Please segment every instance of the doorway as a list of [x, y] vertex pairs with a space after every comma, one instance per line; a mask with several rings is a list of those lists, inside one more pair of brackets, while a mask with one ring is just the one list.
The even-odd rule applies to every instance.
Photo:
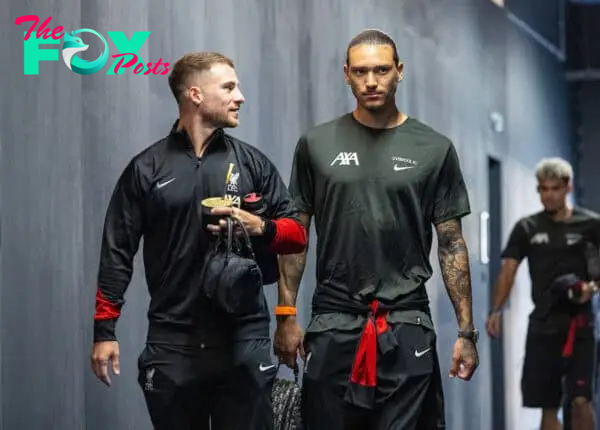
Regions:
[[[488, 195], [489, 223], [488, 227], [489, 237], [489, 268], [488, 285], [491, 310], [494, 294], [495, 282], [500, 270], [501, 264], [502, 240], [502, 181], [501, 162], [493, 157], [488, 157]], [[503, 330], [499, 338], [491, 340], [492, 404], [492, 430], [506, 430], [505, 405], [505, 383], [504, 360], [504, 349]]]

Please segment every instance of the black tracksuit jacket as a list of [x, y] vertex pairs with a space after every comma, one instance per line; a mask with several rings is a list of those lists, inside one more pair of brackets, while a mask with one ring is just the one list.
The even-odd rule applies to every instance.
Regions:
[[[134, 157], [122, 173], [113, 192], [106, 215], [103, 233], [99, 267], [94, 334], [94, 341], [116, 340], [115, 326], [124, 302], [124, 295], [132, 277], [134, 257], [143, 237], [143, 255], [145, 274], [150, 296], [148, 342], [157, 342], [186, 345], [192, 344], [213, 345], [231, 342], [232, 336], [259, 338], [269, 336], [269, 313], [264, 299], [264, 309], [258, 314], [233, 321], [200, 293], [200, 280], [204, 257], [214, 236], [203, 228], [200, 207], [201, 200], [208, 197], [225, 196], [237, 202], [246, 194], [254, 192], [261, 193], [267, 205], [265, 217], [271, 219], [290, 218], [297, 219], [297, 213], [287, 189], [273, 163], [259, 150], [227, 134], [221, 128], [212, 135], [205, 153], [200, 160], [195, 154], [186, 131], [177, 131], [177, 121], [168, 136], [155, 143]], [[255, 250], [266, 284], [277, 280], [276, 253], [270, 248], [265, 237], [253, 238]]]

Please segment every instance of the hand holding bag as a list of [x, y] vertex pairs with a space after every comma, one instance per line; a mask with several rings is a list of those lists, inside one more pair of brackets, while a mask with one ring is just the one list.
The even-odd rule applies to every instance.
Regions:
[[[232, 217], [226, 218], [227, 226], [227, 231], [224, 235], [221, 231], [218, 239], [206, 255], [201, 282], [201, 288], [205, 295], [216, 303], [229, 314], [238, 315], [251, 314], [259, 311], [262, 303], [262, 291], [263, 283], [262, 274], [256, 260], [248, 231], [241, 221]], [[235, 233], [236, 228], [240, 230], [241, 234]]]

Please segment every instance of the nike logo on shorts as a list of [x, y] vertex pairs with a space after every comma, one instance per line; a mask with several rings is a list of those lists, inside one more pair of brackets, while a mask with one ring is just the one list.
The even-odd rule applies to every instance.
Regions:
[[415, 350], [415, 357], [419, 358], [431, 350], [431, 348], [428, 348], [422, 351]]
[[259, 367], [259, 371], [262, 372], [263, 372], [275, 367], [275, 365], [272, 365], [266, 366], [262, 364], [260, 364]]

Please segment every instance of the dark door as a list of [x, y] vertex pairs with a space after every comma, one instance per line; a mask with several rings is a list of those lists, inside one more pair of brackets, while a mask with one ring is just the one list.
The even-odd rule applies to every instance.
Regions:
[[[502, 234], [501, 222], [502, 218], [502, 188], [501, 165], [500, 161], [490, 157], [488, 161], [488, 200], [489, 214], [488, 220], [489, 272], [490, 307], [491, 309], [495, 282], [501, 266]], [[492, 397], [492, 416], [493, 430], [506, 430], [505, 415], [504, 352], [503, 334], [497, 339], [491, 339]]]

